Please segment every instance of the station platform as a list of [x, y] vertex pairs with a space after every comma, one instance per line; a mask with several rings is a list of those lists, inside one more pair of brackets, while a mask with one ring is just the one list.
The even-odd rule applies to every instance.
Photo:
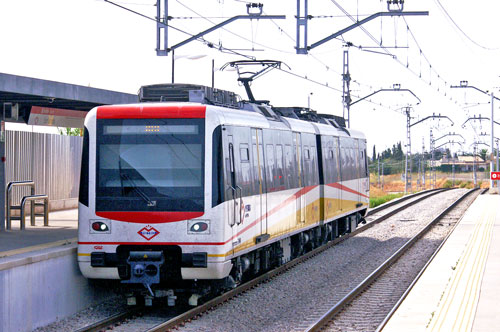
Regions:
[[487, 332], [500, 330], [500, 262], [500, 195], [487, 195], [479, 195], [469, 208], [452, 233], [427, 267], [407, 296], [382, 330], [383, 332], [404, 331], [430, 331], [434, 332], [453, 331], [468, 331]]
[[0, 232], [0, 259], [6, 257], [29, 252], [62, 245], [77, 242], [78, 222], [78, 209], [73, 209], [69, 210], [55, 211], [49, 213], [49, 226], [43, 226], [43, 217], [36, 217], [36, 226], [30, 226], [29, 216], [26, 220], [26, 227], [23, 231], [19, 229], [20, 221], [16, 220], [12, 221], [12, 229]]

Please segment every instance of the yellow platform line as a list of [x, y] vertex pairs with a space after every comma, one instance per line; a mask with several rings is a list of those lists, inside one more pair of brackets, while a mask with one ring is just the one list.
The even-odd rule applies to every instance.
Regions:
[[[468, 290], [460, 305], [458, 317], [461, 317], [458, 327], [458, 331], [468, 331], [472, 328], [473, 318], [477, 307], [479, 296], [480, 287], [486, 263], [492, 236], [492, 231], [495, 217], [490, 214], [488, 217], [486, 224], [483, 228], [483, 234], [478, 250], [478, 258], [474, 263], [473, 277], [467, 281], [466, 290]], [[453, 330], [455, 330], [458, 320], [453, 324]]]
[[48, 243], [32, 246], [16, 249], [0, 252], [0, 258], [3, 258], [15, 255], [46, 249], [70, 244], [77, 243], [77, 238], [69, 238], [71, 239], [67, 239]]
[[454, 274], [445, 292], [436, 312], [436, 314], [429, 327], [429, 331], [470, 331], [478, 301], [480, 288], [489, 250], [496, 213], [496, 209], [483, 209], [483, 212], [474, 227], [473, 233], [467, 243], [466, 248], [458, 263]]

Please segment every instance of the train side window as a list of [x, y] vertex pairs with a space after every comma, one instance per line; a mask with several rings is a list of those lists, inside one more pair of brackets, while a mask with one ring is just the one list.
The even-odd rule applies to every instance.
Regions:
[[249, 151], [248, 144], [240, 144], [240, 161], [243, 162], [249, 162]]
[[296, 173], [296, 170], [294, 166], [293, 159], [292, 149], [291, 145], [285, 145], [285, 163], [286, 185], [287, 189], [294, 188], [298, 186], [295, 183], [298, 176]]
[[337, 182], [340, 181], [340, 162], [338, 143], [338, 138], [334, 138], [334, 162], [333, 160], [334, 166], [333, 164], [334, 169], [333, 173], [334, 175], [333, 182]]
[[318, 155], [318, 151], [316, 146], [312, 146], [311, 158], [312, 162], [311, 169], [312, 167], [313, 173], [312, 171], [313, 177], [313, 184], [319, 185], [319, 170]]
[[359, 157], [358, 163], [360, 171], [360, 178], [361, 176], [363, 177], [365, 176], [364, 159], [365, 157], [364, 152], [365, 151], [361, 150], [359, 152], [360, 159]]
[[285, 180], [283, 168], [283, 149], [282, 145], [278, 144], [280, 145], [276, 145], [276, 169], [277, 183], [278, 185], [280, 190], [286, 189], [285, 188]]
[[346, 181], [348, 176], [347, 175], [347, 158], [346, 149], [341, 145], [340, 149], [341, 163], [341, 179], [342, 181]]
[[365, 177], [369, 177], [368, 166], [368, 162], [366, 154], [366, 148], [364, 151], [364, 158], [363, 162], [364, 166], [364, 171], [365, 171], [364, 173]]
[[349, 150], [349, 154], [351, 155], [351, 180], [356, 178], [356, 158], [354, 154], [354, 148], [350, 148]]
[[311, 156], [310, 158], [310, 151], [308, 147], [305, 147], [304, 150], [304, 159], [306, 160], [310, 160]]
[[274, 185], [275, 171], [274, 151], [274, 147], [272, 144], [268, 144], [267, 146], [266, 144], [266, 149], [267, 171], [268, 176], [266, 177], [267, 183], [267, 188], [269, 192], [274, 191], [275, 191], [275, 183]]

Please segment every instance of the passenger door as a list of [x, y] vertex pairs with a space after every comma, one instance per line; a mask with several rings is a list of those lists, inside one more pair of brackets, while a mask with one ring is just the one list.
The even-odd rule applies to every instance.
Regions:
[[360, 171], [361, 159], [361, 152], [359, 146], [359, 140], [355, 138], [354, 143], [354, 161], [355, 169], [356, 181], [357, 201], [358, 204], [356, 206], [361, 202], [361, 198], [360, 194], [361, 190], [361, 181], [360, 177], [361, 177]]
[[260, 223], [260, 235], [266, 234], [268, 233], [267, 212], [267, 194], [265, 165], [265, 161], [263, 151], [263, 138], [262, 129], [252, 128], [252, 151], [253, 155], [254, 169], [255, 179], [258, 187], [258, 191], [256, 203], [257, 204], [256, 209], [258, 218], [261, 218]]
[[[304, 183], [304, 176], [302, 156], [302, 148], [301, 133], [294, 133], [293, 141], [294, 147], [296, 151], [296, 165], [298, 172], [298, 185], [301, 189], [305, 186]], [[305, 223], [305, 217], [306, 219], [305, 213], [306, 213], [305, 209], [306, 207], [305, 196], [306, 195], [302, 194], [297, 201], [297, 208], [299, 212], [297, 215], [298, 217], [297, 224], [301, 223]], [[300, 189], [299, 193], [304, 193]]]
[[234, 139], [230, 129], [231, 128], [225, 127], [225, 134], [223, 135], [224, 145], [223, 152], [224, 150], [224, 173], [225, 183], [224, 194], [227, 202], [226, 207], [227, 210], [226, 215], [228, 225], [231, 227], [231, 240], [233, 250], [242, 241], [237, 238], [237, 223], [239, 223], [239, 217], [240, 211], [239, 206], [241, 198], [238, 195], [236, 180], [235, 153]]

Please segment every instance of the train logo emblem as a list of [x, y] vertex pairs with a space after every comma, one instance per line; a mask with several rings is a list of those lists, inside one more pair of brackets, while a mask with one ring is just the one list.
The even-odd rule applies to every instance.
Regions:
[[145, 227], [138, 231], [138, 234], [148, 241], [149, 241], [159, 234], [160, 232], [153, 227], [149, 225]]

